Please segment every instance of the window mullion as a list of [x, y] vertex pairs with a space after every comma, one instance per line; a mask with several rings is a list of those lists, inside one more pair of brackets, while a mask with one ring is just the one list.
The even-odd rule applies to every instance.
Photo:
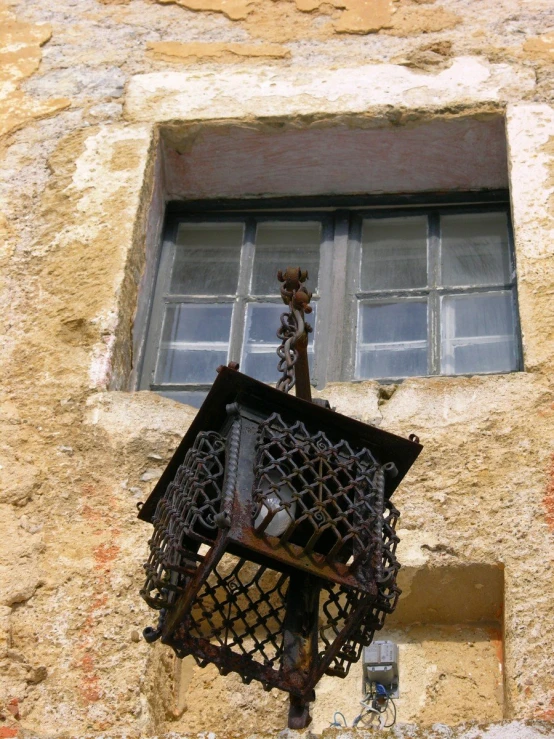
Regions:
[[244, 336], [245, 315], [247, 299], [249, 294], [252, 277], [255, 248], [256, 220], [248, 217], [245, 221], [243, 241], [241, 251], [239, 277], [237, 292], [233, 313], [229, 352], [229, 361], [241, 362]]
[[164, 298], [167, 293], [176, 250], [176, 238], [179, 224], [177, 220], [164, 238], [161, 251], [155, 288], [152, 303], [142, 369], [139, 386], [140, 390], [149, 389], [154, 382], [156, 368], [160, 353], [161, 340], [166, 303]]
[[429, 287], [428, 310], [429, 374], [433, 375], [440, 374], [440, 354], [441, 350], [440, 341], [441, 334], [440, 323], [440, 296], [436, 288], [440, 283], [440, 216], [435, 213], [429, 215], [428, 224], [428, 281]]
[[[318, 299], [312, 301], [312, 305], [317, 303], [318, 318], [315, 333], [309, 339], [309, 345], [314, 345], [313, 366], [310, 373], [318, 387], [323, 387], [330, 378], [336, 379], [336, 376], [329, 373], [336, 371], [330, 365], [330, 340], [330, 324], [334, 303], [334, 261], [337, 256], [335, 246], [333, 220], [329, 218], [323, 218], [322, 223], [319, 272], [318, 279]], [[314, 322], [308, 314], [307, 319], [313, 328]], [[310, 289], [310, 282], [308, 277], [308, 289]]]
[[350, 285], [349, 280], [350, 270], [350, 232], [351, 214], [347, 211], [337, 211], [334, 222], [333, 253], [332, 267], [329, 277], [329, 294], [332, 298], [329, 302], [329, 311], [326, 322], [329, 345], [326, 381], [333, 381], [350, 379], [353, 373], [353, 367], [352, 356], [355, 343], [354, 331], [356, 322], [352, 320], [354, 315], [355, 307], [350, 305], [351, 301], [350, 297], [357, 286], [357, 282]]

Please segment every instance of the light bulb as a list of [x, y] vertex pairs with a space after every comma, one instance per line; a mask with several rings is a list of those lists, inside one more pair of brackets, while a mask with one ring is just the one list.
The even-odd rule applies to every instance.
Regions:
[[[256, 529], [260, 526], [268, 514], [276, 511], [270, 522], [262, 533], [272, 536], [279, 536], [285, 532], [290, 525], [295, 520], [296, 506], [296, 501], [293, 499], [294, 491], [287, 482], [281, 480], [276, 471], [272, 471], [262, 478], [261, 487], [261, 492], [263, 496], [263, 502], [254, 523]], [[281, 508], [284, 504], [289, 504], [286, 508]], [[275, 490], [276, 485], [280, 486]]]

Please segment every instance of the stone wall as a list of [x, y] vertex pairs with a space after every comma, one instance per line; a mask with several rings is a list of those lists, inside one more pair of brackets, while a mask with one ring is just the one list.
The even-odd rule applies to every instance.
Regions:
[[[502, 570], [503, 597], [489, 641], [503, 666], [501, 709], [494, 702], [494, 686], [473, 717], [454, 712], [440, 720], [515, 718], [543, 721], [519, 736], [548, 735], [554, 717], [553, 600], [554, 475], [552, 371], [554, 367], [554, 31], [554, 8], [550, 0], [185, 0], [154, 2], [146, 0], [18, 0], [0, 5], [0, 293], [2, 330], [0, 416], [0, 735], [149, 735], [171, 731], [254, 731], [283, 728], [286, 712], [283, 696], [178, 663], [162, 646], [149, 647], [139, 634], [153, 619], [138, 596], [149, 528], [136, 520], [136, 502], [145, 499], [194, 415], [194, 410], [146, 392], [132, 392], [137, 342], [132, 329], [150, 283], [172, 166], [171, 150], [185, 159], [193, 141], [222, 124], [235, 129], [315, 131], [340, 127], [408, 130], [425, 123], [505, 117], [525, 371], [508, 375], [410, 379], [393, 388], [373, 382], [328, 385], [322, 392], [339, 411], [403, 435], [418, 433], [426, 449], [395, 497], [402, 514], [404, 590], [474, 567]], [[434, 706], [450, 704], [465, 678], [463, 672], [446, 689], [431, 678], [438, 658], [431, 647], [423, 662], [430, 670], [419, 694], [421, 724], [437, 720]], [[479, 618], [483, 604], [478, 581], [468, 596]], [[331, 705], [342, 689], [335, 681], [321, 686]], [[482, 736], [508, 736], [501, 727]]]

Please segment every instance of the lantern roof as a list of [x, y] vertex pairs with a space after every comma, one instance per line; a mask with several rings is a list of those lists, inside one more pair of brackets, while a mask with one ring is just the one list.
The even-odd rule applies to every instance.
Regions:
[[306, 401], [281, 391], [228, 367], [222, 367], [205, 400], [158, 482], [139, 512], [139, 519], [151, 522], [158, 502], [173, 479], [199, 432], [219, 429], [226, 420], [226, 405], [236, 402], [260, 413], [279, 413], [286, 417], [300, 420], [313, 431], [322, 429], [339, 437], [358, 447], [366, 447], [378, 453], [381, 459], [394, 463], [399, 473], [394, 477], [386, 477], [386, 495], [390, 497], [422, 450], [422, 445], [415, 441], [404, 438], [341, 414], [317, 403]]

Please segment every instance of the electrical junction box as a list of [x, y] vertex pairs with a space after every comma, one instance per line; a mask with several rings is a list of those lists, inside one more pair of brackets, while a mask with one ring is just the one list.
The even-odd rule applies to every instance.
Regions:
[[399, 672], [398, 668], [399, 658], [398, 646], [393, 641], [375, 641], [369, 646], [363, 649], [363, 694], [374, 692], [377, 684], [383, 685], [392, 698], [399, 698]]

